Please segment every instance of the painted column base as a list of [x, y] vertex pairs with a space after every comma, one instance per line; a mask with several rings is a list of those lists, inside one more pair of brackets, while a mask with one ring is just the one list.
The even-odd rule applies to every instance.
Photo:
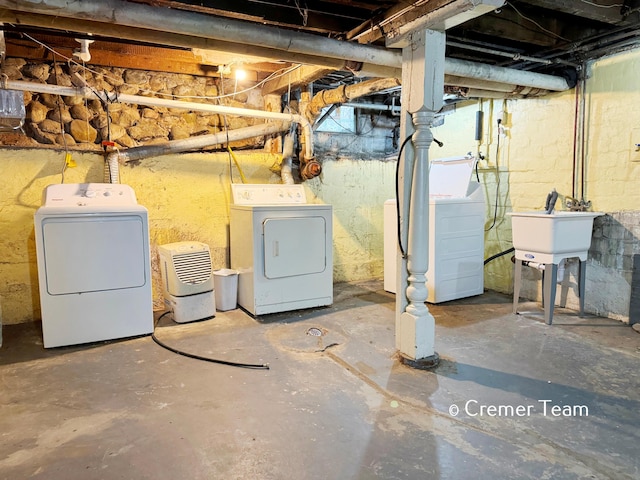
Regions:
[[433, 348], [435, 337], [435, 319], [428, 311], [419, 316], [416, 316], [406, 312], [403, 312], [400, 317], [400, 324], [399, 353], [401, 357], [409, 359], [413, 361], [419, 361], [426, 358], [430, 358], [434, 356], [435, 352]]

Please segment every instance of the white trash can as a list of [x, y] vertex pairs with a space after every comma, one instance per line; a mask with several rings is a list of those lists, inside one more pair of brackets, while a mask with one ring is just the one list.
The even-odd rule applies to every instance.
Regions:
[[237, 308], [238, 274], [237, 270], [227, 269], [213, 270], [214, 279], [215, 301], [217, 311], [225, 311], [235, 309]]

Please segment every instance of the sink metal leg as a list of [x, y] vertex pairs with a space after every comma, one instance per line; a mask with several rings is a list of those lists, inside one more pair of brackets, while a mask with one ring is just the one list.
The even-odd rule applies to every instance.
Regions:
[[517, 308], [518, 304], [521, 285], [522, 264], [522, 260], [515, 259], [514, 282], [513, 313], [517, 315]]
[[543, 297], [545, 301], [544, 308], [545, 323], [549, 325], [552, 324], [556, 293], [557, 274], [558, 266], [557, 264], [545, 264], [544, 278], [543, 283]]
[[579, 315], [581, 318], [584, 314], [585, 293], [586, 275], [586, 261], [580, 261], [579, 264], [578, 280], [579, 302]]

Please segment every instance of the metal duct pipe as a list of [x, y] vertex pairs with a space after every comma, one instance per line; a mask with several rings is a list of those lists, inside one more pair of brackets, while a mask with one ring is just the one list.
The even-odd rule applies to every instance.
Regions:
[[502, 83], [478, 79], [468, 78], [450, 75], [445, 75], [444, 85], [471, 88], [476, 88], [510, 93], [518, 88], [518, 86], [514, 84]]
[[459, 96], [461, 98], [468, 99], [473, 98], [496, 99], [519, 99], [547, 94], [550, 92], [548, 91], [533, 89], [526, 89], [519, 91], [517, 90], [513, 92], [504, 92], [479, 89], [468, 89], [464, 88], [456, 89], [455, 86], [452, 90], [446, 89], [447, 93], [452, 93]]
[[105, 183], [119, 183], [119, 165], [117, 157], [111, 157], [109, 154], [105, 160], [104, 171], [104, 179]]
[[300, 124], [303, 129], [303, 135], [309, 140], [305, 142], [305, 158], [311, 159], [313, 157], [312, 134], [311, 126], [304, 116], [297, 114], [292, 114], [217, 105], [158, 98], [124, 94], [120, 94], [113, 97], [104, 98], [105, 94], [95, 93], [89, 88], [66, 87], [54, 85], [12, 80], [6, 80], [6, 89], [29, 91], [39, 93], [47, 93], [68, 96], [80, 96], [86, 98], [95, 98], [97, 94], [102, 100], [110, 102], [129, 103], [139, 105], [173, 108], [180, 108], [193, 111], [201, 111], [213, 113], [252, 117]]
[[145, 158], [189, 151], [234, 141], [277, 133], [288, 130], [290, 126], [289, 124], [277, 122], [278, 123], [269, 123], [206, 135], [198, 136], [180, 140], [170, 141], [162, 143], [131, 148], [121, 152], [111, 152], [107, 157], [107, 163], [110, 164], [117, 160], [118, 163], [124, 164]]
[[554, 62], [550, 60], [528, 56], [517, 53], [507, 52], [495, 49], [478, 46], [455, 41], [448, 39], [446, 44], [449, 46], [475, 51], [508, 58], [515, 60], [529, 61], [542, 64], [549, 65], [553, 64]]
[[568, 90], [570, 87], [565, 78], [549, 75], [523, 71], [477, 63], [463, 60], [447, 58], [445, 61], [445, 74], [454, 75], [462, 77], [481, 79], [497, 82], [555, 91], [561, 91]]
[[[172, 9], [170, 15], [163, 15], [157, 7], [118, 0], [88, 0], [80, 2], [70, 2], [66, 0], [0, 0], [0, 7], [12, 10], [54, 16], [56, 22], [67, 17], [85, 21], [89, 20], [133, 28], [138, 28], [195, 38], [220, 41], [219, 48], [224, 48], [223, 43], [228, 42], [233, 45], [247, 44], [280, 52], [279, 58], [284, 58], [284, 54], [305, 55], [318, 58], [317, 65], [326, 65], [327, 59], [352, 61], [362, 63], [364, 69], [368, 64], [397, 69], [401, 69], [401, 52], [383, 48], [326, 38], [316, 35], [224, 18], [214, 17], [198, 13]], [[445, 74], [556, 91], [561, 91], [572, 88], [563, 77], [527, 72], [448, 58], [445, 61]]]

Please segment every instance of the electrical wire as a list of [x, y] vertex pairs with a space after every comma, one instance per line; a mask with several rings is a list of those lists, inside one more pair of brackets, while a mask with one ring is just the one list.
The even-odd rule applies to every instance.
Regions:
[[401, 227], [401, 214], [400, 210], [399, 187], [399, 170], [402, 154], [405, 147], [412, 137], [410, 134], [403, 142], [399, 150], [397, 164], [396, 163], [395, 182], [396, 205], [397, 223], [397, 239], [398, 245], [403, 259], [407, 259], [407, 255], [404, 248], [402, 244]]
[[545, 28], [534, 20], [522, 14], [512, 3], [507, 1], [506, 4], [510, 6], [519, 16], [535, 25], [540, 29], [545, 32], [559, 39], [568, 42], [572, 41], [555, 33]]
[[620, 4], [604, 5], [595, 3], [587, 0], [580, 0], [581, 2], [595, 7], [604, 8], [612, 8], [623, 7], [626, 5]]
[[[257, 369], [268, 370], [270, 369], [269, 364], [255, 364], [235, 362], [211, 358], [198, 355], [183, 351], [168, 345], [157, 338], [154, 331], [151, 336], [152, 340], [157, 344], [173, 353], [194, 359], [219, 364], [236, 367], [250, 369]], [[156, 324], [163, 317], [172, 312], [166, 311], [157, 319]]]
[[[58, 95], [56, 102], [61, 130], [61, 132], [65, 154], [65, 158], [61, 172], [61, 184], [63, 184], [65, 179], [65, 172], [67, 167], [68, 161], [70, 154], [67, 143], [66, 138], [66, 133], [64, 129], [64, 124], [62, 116], [62, 109], [61, 105], [62, 101], [61, 97]], [[53, 56], [54, 70], [54, 78], [57, 85], [58, 79], [57, 77], [58, 73], [58, 66], [57, 61], [55, 56]]]
[[499, 199], [500, 179], [499, 164], [500, 142], [500, 126], [502, 122], [501, 119], [498, 119], [498, 130], [496, 152], [496, 186], [495, 203], [493, 220], [491, 226], [484, 231], [486, 232], [490, 231], [496, 224], [497, 218], [498, 203]]
[[[226, 137], [226, 141], [228, 153], [228, 159], [230, 182], [231, 184], [235, 183], [233, 176], [233, 172], [232, 155], [230, 147], [229, 136], [229, 130], [228, 126], [227, 115], [223, 114], [222, 118], [223, 118], [224, 125]], [[224, 95], [224, 78], [222, 72], [220, 72], [220, 90]], [[222, 106], [221, 98], [218, 98], [218, 104]]]

